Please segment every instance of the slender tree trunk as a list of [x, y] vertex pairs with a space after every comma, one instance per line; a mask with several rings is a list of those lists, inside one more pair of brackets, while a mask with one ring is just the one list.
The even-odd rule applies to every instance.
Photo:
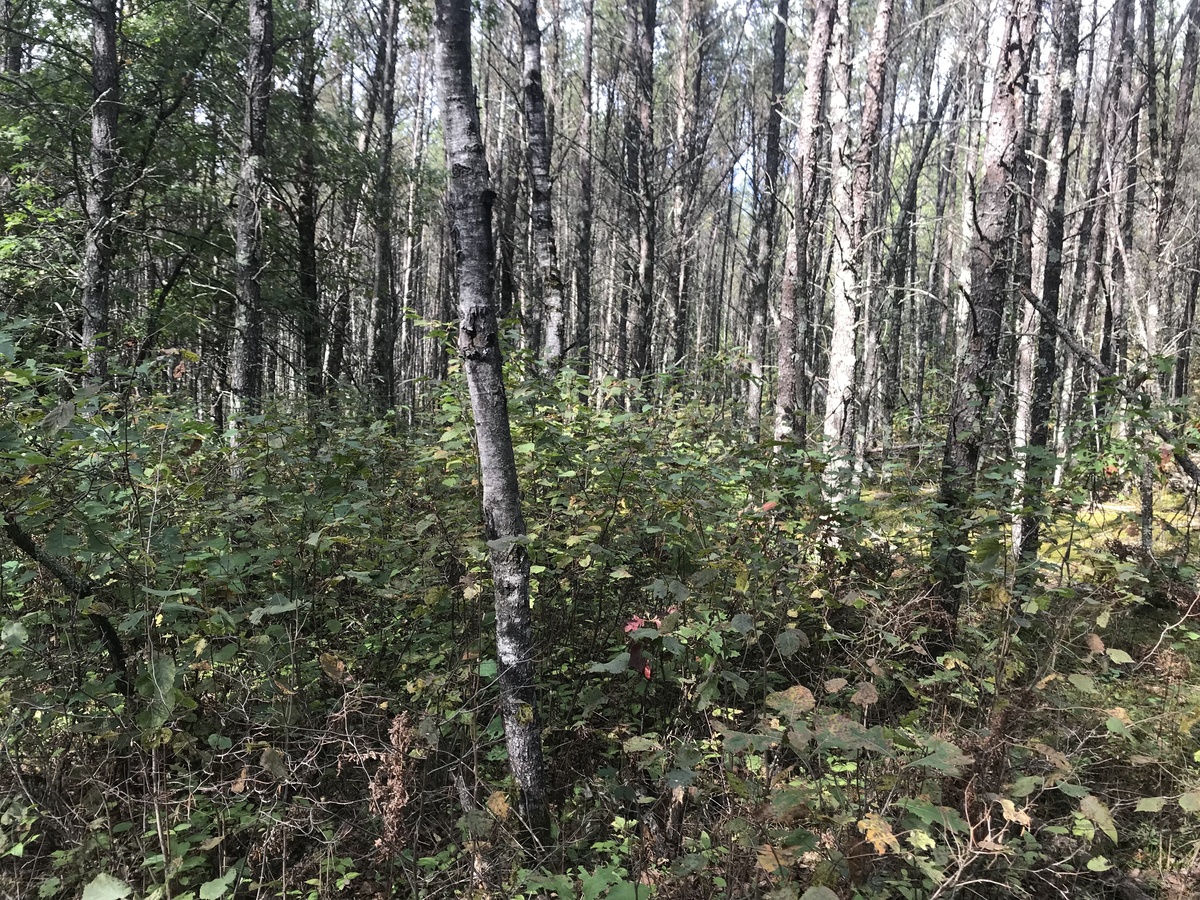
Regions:
[[235, 244], [236, 264], [236, 294], [234, 331], [230, 367], [234, 410], [257, 411], [262, 397], [263, 376], [261, 279], [264, 263], [262, 249], [262, 215], [265, 177], [267, 165], [266, 149], [269, 102], [271, 93], [274, 49], [272, 0], [249, 0], [249, 42], [246, 69], [246, 94], [238, 190]]
[[629, 35], [635, 39], [632, 44], [635, 101], [633, 105], [636, 116], [631, 128], [629, 171], [635, 180], [633, 201], [636, 211], [636, 226], [632, 234], [635, 268], [626, 324], [628, 349], [629, 375], [639, 378], [649, 374], [652, 324], [654, 311], [654, 279], [656, 259], [656, 202], [654, 168], [653, 94], [654, 88], [653, 51], [657, 13], [657, 0], [629, 0]]
[[22, 71], [24, 56], [24, 42], [20, 33], [28, 27], [29, 16], [28, 9], [22, 8], [31, 4], [31, 0], [3, 0], [0, 4], [0, 30], [3, 34], [0, 38], [0, 71], [9, 76], [18, 76]]
[[115, 221], [113, 215], [116, 172], [119, 159], [117, 136], [119, 89], [117, 42], [117, 0], [95, 0], [91, 5], [92, 29], [92, 103], [91, 139], [86, 196], [87, 227], [84, 246], [82, 274], [82, 306], [83, 314], [81, 348], [87, 356], [88, 371], [93, 378], [107, 378], [110, 340], [110, 307]]
[[458, 348], [468, 383], [477, 438], [483, 493], [483, 510], [495, 590], [498, 672], [502, 714], [511, 770], [520, 789], [520, 808], [539, 842], [549, 832], [539, 719], [534, 680], [532, 631], [529, 601], [529, 561], [525, 548], [526, 529], [521, 507], [504, 384], [493, 288], [492, 195], [471, 71], [469, 0], [436, 0], [437, 64], [449, 173], [449, 201], [457, 247], [456, 261], [460, 318]]
[[321, 395], [323, 387], [322, 374], [323, 325], [318, 274], [317, 246], [318, 186], [316, 167], [316, 131], [315, 126], [317, 53], [315, 0], [300, 0], [299, 11], [301, 18], [301, 49], [298, 70], [298, 111], [302, 145], [297, 170], [298, 207], [297, 220], [299, 316], [302, 334], [304, 373], [307, 394], [311, 397]]
[[771, 96], [765, 140], [765, 153], [762, 182], [757, 192], [758, 204], [755, 222], [758, 240], [750, 247], [748, 265], [751, 281], [748, 301], [750, 321], [749, 341], [750, 377], [747, 388], [746, 417], [747, 428], [752, 442], [759, 439], [761, 407], [765, 377], [766, 327], [768, 308], [768, 294], [773, 266], [777, 227], [778, 185], [781, 156], [780, 135], [785, 88], [788, 0], [778, 0], [773, 33]]
[[396, 326], [395, 256], [393, 245], [393, 178], [395, 111], [395, 78], [398, 40], [399, 0], [387, 0], [382, 11], [383, 36], [385, 59], [379, 91], [379, 154], [372, 213], [374, 224], [375, 263], [372, 295], [371, 362], [372, 393], [376, 409], [381, 414], [395, 403], [395, 360]]
[[551, 163], [552, 136], [547, 125], [546, 106], [542, 80], [541, 32], [537, 21], [537, 0], [520, 0], [518, 12], [520, 22], [524, 67], [524, 109], [528, 138], [528, 160], [530, 176], [532, 237], [537, 268], [536, 283], [542, 309], [543, 333], [542, 358], [552, 369], [557, 367], [564, 351], [564, 330], [563, 287], [559, 267], [551, 200]]
[[1002, 35], [1002, 51], [996, 74], [984, 153], [984, 169], [974, 205], [972, 245], [969, 252], [970, 287], [966, 345], [951, 401], [939, 496], [940, 507], [931, 551], [945, 616], [934, 637], [934, 645], [943, 649], [952, 643], [964, 594], [972, 494], [984, 442], [984, 424], [988, 405], [996, 386], [995, 372], [1011, 270], [1017, 201], [1014, 188], [1025, 165], [1025, 114], [1024, 103], [1037, 18], [1032, 0], [1010, 0]]
[[592, 153], [592, 129], [593, 125], [592, 92], [594, 16], [594, 0], [584, 0], [584, 10], [581, 84], [580, 88], [581, 118], [579, 137], [579, 169], [578, 228], [576, 246], [576, 299], [575, 344], [578, 352], [580, 373], [586, 377], [590, 375], [592, 354], [591, 319], [592, 315], [593, 208]]
[[802, 314], [810, 291], [809, 238], [815, 227], [816, 197], [820, 164], [822, 159], [821, 120], [830, 45], [835, 14], [833, 0], [817, 0], [806, 65], [805, 86], [797, 142], [793, 220], [787, 240], [788, 245], [781, 302], [778, 354], [778, 386], [775, 412], [774, 437], [777, 442], [788, 440], [794, 436], [797, 399], [805, 394], [798, 382], [806, 343], [798, 331], [807, 317]]
[[1051, 192], [1045, 215], [1045, 255], [1040, 294], [1049, 316], [1038, 316], [1036, 358], [1033, 369], [1029, 422], [1028, 450], [1025, 457], [1021, 525], [1013, 539], [1020, 566], [1018, 570], [1019, 582], [1028, 583], [1040, 544], [1041, 527], [1046, 517], [1042, 496], [1044, 486], [1054, 467], [1050, 454], [1050, 415], [1057, 375], [1056, 324], [1063, 278], [1067, 190], [1069, 179], [1070, 144], [1074, 127], [1075, 113], [1074, 104], [1079, 46], [1080, 0], [1057, 0], [1055, 5], [1056, 63], [1057, 106], [1047, 162], [1047, 186]]
[[831, 60], [835, 82], [830, 105], [833, 165], [831, 200], [834, 212], [832, 305], [833, 319], [829, 353], [829, 371], [823, 430], [832, 457], [826, 471], [826, 483], [836, 495], [847, 478], [854, 433], [856, 346], [860, 304], [860, 278], [874, 157], [882, 115], [882, 98], [893, 0], [879, 0], [870, 46], [858, 146], [853, 147], [849, 135], [850, 95], [849, 0], [840, 0]]

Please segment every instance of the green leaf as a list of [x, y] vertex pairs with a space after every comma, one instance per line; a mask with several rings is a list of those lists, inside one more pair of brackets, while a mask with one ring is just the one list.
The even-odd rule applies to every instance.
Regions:
[[1080, 802], [1080, 813], [1092, 822], [1115, 843], [1119, 839], [1113, 818], [1107, 806], [1100, 800], [1093, 795], [1088, 794]]
[[7, 650], [24, 646], [28, 640], [28, 631], [20, 622], [10, 621], [6, 621], [0, 629], [0, 641]]
[[597, 673], [618, 674], [628, 669], [630, 661], [630, 653], [626, 651], [618, 654], [607, 663], [594, 663], [589, 666], [588, 673]]
[[72, 421], [76, 412], [76, 404], [70, 400], [64, 400], [57, 405], [55, 409], [45, 416], [42, 422], [43, 427], [47, 430], [50, 436], [54, 435]]
[[782, 657], [788, 658], [794, 655], [801, 649], [808, 646], [808, 641], [804, 633], [792, 628], [788, 628], [780, 632], [775, 638], [775, 647]]
[[268, 615], [275, 615], [296, 610], [299, 607], [297, 601], [285, 599], [282, 594], [276, 594], [272, 599], [278, 598], [279, 601], [266, 606], [259, 607], [252, 611], [250, 615], [249, 620], [252, 625], [256, 625], [260, 624], [263, 618]]
[[1200, 812], [1200, 791], [1183, 793], [1178, 800], [1180, 808], [1186, 812]]
[[211, 880], [200, 886], [198, 893], [199, 900], [217, 900], [230, 889], [237, 875], [237, 868], [230, 867], [221, 877]]
[[739, 613], [733, 617], [730, 624], [735, 631], [742, 635], [746, 635], [755, 628], [755, 622], [753, 617], [745, 613]]
[[973, 762], [973, 757], [966, 755], [953, 743], [932, 738], [927, 742], [927, 748], [932, 751], [925, 757], [912, 764], [932, 769], [947, 775], [956, 776], [960, 774], [960, 768]]
[[1125, 651], [1118, 648], [1109, 648], [1105, 651], [1109, 657], [1114, 663], [1121, 664], [1130, 664], [1134, 663], [1134, 659]]
[[1106, 857], [1102, 856], [1097, 856], [1090, 859], [1087, 864], [1087, 868], [1091, 871], [1096, 872], [1102, 872], [1107, 871], [1112, 868]]
[[1084, 693], [1093, 694], [1098, 693], [1093, 679], [1089, 676], [1078, 673], [1074, 673], [1068, 676], [1069, 682], [1078, 690]]
[[1147, 812], [1156, 813], [1161, 812], [1165, 805], [1167, 798], [1161, 797], [1151, 797], [1141, 798], [1138, 802], [1135, 808], [1135, 812]]
[[82, 900], [123, 900], [133, 893], [132, 888], [123, 881], [105, 873], [100, 873], [83, 889]]
[[622, 748], [626, 753], [645, 752], [654, 751], [660, 749], [661, 745], [656, 739], [646, 736], [635, 736], [627, 739], [622, 743]]
[[815, 886], [807, 889], [801, 897], [801, 900], [839, 900], [838, 895], [828, 887], [822, 886]]

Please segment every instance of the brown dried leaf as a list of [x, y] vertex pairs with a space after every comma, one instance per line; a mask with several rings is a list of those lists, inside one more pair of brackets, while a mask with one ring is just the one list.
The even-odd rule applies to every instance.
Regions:
[[838, 677], [840, 678], [833, 678], [825, 681], [824, 686], [825, 691], [831, 694], [836, 693], [846, 687], [849, 683], [847, 679]]
[[1089, 633], [1083, 638], [1088, 649], [1091, 654], [1097, 654], [1105, 652], [1106, 647], [1101, 637], [1094, 633]]
[[850, 702], [862, 706], [864, 710], [879, 701], [879, 696], [878, 691], [872, 682], [863, 682], [858, 685], [857, 689]]
[[239, 775], [232, 784], [230, 788], [231, 793], [238, 794], [245, 792], [248, 773], [248, 767], [244, 766]]
[[506, 792], [500, 790], [496, 790], [491, 793], [486, 801], [486, 805], [489, 811], [497, 818], [503, 821], [507, 819], [510, 813], [510, 805], [508, 801]]

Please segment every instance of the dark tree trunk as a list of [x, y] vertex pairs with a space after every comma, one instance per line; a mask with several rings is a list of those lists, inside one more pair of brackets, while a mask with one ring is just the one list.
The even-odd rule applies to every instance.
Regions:
[[1033, 376], [1027, 470], [1025, 474], [1022, 522], [1018, 535], [1017, 557], [1029, 577], [1039, 548], [1041, 528], [1046, 517], [1042, 502], [1042, 494], [1047, 477], [1053, 473], [1053, 461], [1049, 456], [1051, 407], [1057, 378], [1056, 329], [1063, 275], [1067, 189], [1069, 178], [1070, 143], [1074, 127], [1075, 72], [1078, 60], [1080, 0], [1057, 0], [1055, 20], [1058, 83], [1056, 119], [1048, 165], [1047, 185], [1051, 191], [1045, 226], [1045, 259], [1040, 294], [1049, 316], [1040, 316]]
[[649, 374], [656, 252], [656, 202], [654, 168], [653, 95], [654, 91], [653, 48], [656, 28], [657, 0], [630, 0], [628, 11], [634, 78], [634, 111], [636, 117], [630, 128], [628, 169], [636, 214], [636, 227], [632, 232], [632, 250], [634, 258], [633, 281], [627, 317], [628, 374], [636, 378]]
[[951, 400], [939, 495], [940, 505], [933, 541], [932, 556], [945, 619], [936, 625], [932, 643], [939, 648], [951, 646], [965, 589], [972, 493], [984, 442], [985, 416], [996, 385], [996, 366], [1013, 259], [1013, 243], [1017, 204], [1014, 188], [1025, 165], [1025, 96], [1038, 14], [1032, 0], [1010, 0], [1002, 37], [1002, 52], [996, 74], [983, 161], [984, 167], [974, 206], [972, 245], [969, 251], [970, 283], [966, 344]]
[[511, 769], [521, 792], [521, 812], [539, 840], [548, 833], [548, 821], [540, 731], [534, 681], [532, 633], [529, 600], [529, 561], [525, 548], [526, 529], [521, 507], [505, 392], [493, 290], [492, 193], [482, 139], [471, 71], [469, 0], [436, 0], [437, 66], [450, 177], [448, 191], [457, 248], [456, 261], [460, 315], [458, 349], [468, 382], [476, 431], [483, 490], [483, 511], [495, 589], [498, 672], [502, 713]]
[[746, 422], [751, 440], [758, 440], [765, 373], [766, 341], [766, 328], [768, 309], [768, 292], [773, 268], [777, 227], [778, 181], [781, 158], [780, 136], [785, 89], [788, 0], [778, 0], [773, 33], [771, 96], [765, 140], [765, 154], [761, 185], [756, 193], [758, 204], [755, 223], [758, 239], [750, 247], [747, 265], [751, 279], [748, 302], [750, 323], [748, 348], [750, 360], [750, 378], [748, 384], [746, 408]]
[[322, 374], [323, 324], [318, 276], [317, 241], [318, 191], [316, 157], [316, 133], [315, 126], [317, 53], [315, 35], [317, 22], [314, 0], [301, 0], [299, 12], [301, 17], [301, 52], [298, 70], [298, 109], [302, 146], [297, 168], [298, 211], [297, 218], [299, 318], [301, 326], [305, 385], [309, 397], [315, 397], [323, 392]]
[[263, 321], [261, 281], [264, 264], [262, 249], [262, 210], [267, 159], [266, 152], [269, 104], [272, 85], [274, 46], [272, 0], [249, 0], [249, 42], [246, 69], [246, 93], [235, 228], [236, 296], [234, 330], [230, 364], [230, 385], [235, 408], [256, 412], [261, 401], [263, 381], [262, 349]]
[[395, 76], [397, 56], [397, 34], [399, 15], [399, 0], [388, 0], [382, 11], [384, 65], [379, 89], [379, 154], [372, 213], [374, 224], [375, 263], [372, 296], [371, 347], [371, 365], [372, 393], [376, 409], [381, 414], [395, 403], [395, 361], [396, 321], [395, 262], [392, 241], [393, 200], [392, 192], [395, 116]]
[[117, 43], [117, 0], [94, 0], [91, 6], [92, 30], [92, 77], [91, 138], [86, 196], [87, 227], [82, 265], [82, 323], [81, 348], [87, 356], [88, 371], [94, 378], [107, 378], [110, 338], [110, 306], [115, 222], [113, 217], [115, 180], [119, 156], [117, 137], [119, 90]]

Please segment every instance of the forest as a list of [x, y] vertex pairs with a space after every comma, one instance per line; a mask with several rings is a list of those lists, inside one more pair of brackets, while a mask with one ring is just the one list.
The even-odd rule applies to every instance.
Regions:
[[0, 3], [0, 896], [17, 900], [321, 900], [335, 898], [915, 900], [1016, 898], [1200, 898], [1200, 412], [1192, 363], [1200, 276], [1200, 0], [7, 0]]

